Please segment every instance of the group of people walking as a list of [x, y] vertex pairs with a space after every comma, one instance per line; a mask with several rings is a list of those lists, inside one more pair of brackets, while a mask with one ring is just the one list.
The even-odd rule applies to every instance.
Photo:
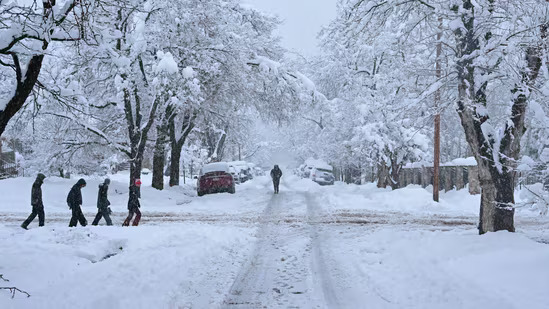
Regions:
[[[69, 208], [71, 209], [72, 215], [69, 223], [69, 227], [76, 227], [79, 222], [81, 226], [87, 226], [87, 221], [81, 209], [83, 200], [82, 199], [81, 189], [87, 185], [85, 179], [79, 179], [76, 184], [72, 186], [66, 200]], [[31, 198], [32, 212], [26, 220], [20, 226], [26, 230], [28, 226], [38, 215], [39, 222], [39, 226], [44, 226], [45, 222], [45, 215], [41, 187], [46, 177], [43, 173], [39, 173], [34, 181], [31, 192]], [[110, 179], [106, 178], [103, 183], [99, 185], [97, 204], [98, 211], [91, 225], [98, 225], [99, 221], [104, 218], [108, 226], [112, 225], [110, 203], [108, 199], [108, 188], [110, 183]], [[140, 199], [140, 189], [141, 183], [140, 179], [136, 179], [129, 189], [128, 209], [129, 213], [122, 226], [129, 226], [135, 214], [132, 226], [138, 226], [141, 217], [139, 197]], [[279, 185], [282, 172], [276, 164], [270, 174], [273, 181], [274, 191], [275, 195], [279, 193]]]
[[[27, 229], [29, 224], [38, 216], [39, 220], [39, 226], [44, 226], [45, 222], [45, 215], [42, 197], [42, 191], [41, 187], [46, 177], [43, 173], [39, 173], [34, 181], [31, 192], [31, 198], [32, 212], [26, 220], [21, 225], [22, 228]], [[71, 209], [72, 215], [69, 223], [69, 227], [76, 227], [79, 222], [81, 226], [87, 226], [87, 221], [83, 214], [81, 207], [82, 205], [82, 198], [81, 189], [86, 186], [86, 181], [80, 178], [75, 185], [73, 185], [67, 197], [67, 206]], [[99, 221], [104, 218], [108, 226], [113, 225], [110, 216], [112, 212], [110, 208], [111, 203], [108, 199], [108, 188], [111, 180], [107, 178], [99, 187], [97, 202], [98, 211], [91, 225], [98, 225]], [[140, 189], [141, 183], [140, 179], [136, 179], [134, 183], [130, 186], [130, 191], [128, 203], [129, 214], [122, 225], [129, 226], [135, 214], [132, 226], [138, 226], [141, 216], [139, 199], [140, 197]]]

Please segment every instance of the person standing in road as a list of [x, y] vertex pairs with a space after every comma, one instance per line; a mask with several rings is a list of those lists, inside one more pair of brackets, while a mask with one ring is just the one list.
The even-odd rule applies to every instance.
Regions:
[[273, 182], [274, 188], [274, 193], [277, 194], [279, 193], [279, 187], [280, 179], [282, 176], [282, 172], [279, 167], [278, 165], [274, 165], [274, 167], [271, 171], [270, 174]]
[[132, 225], [134, 226], [138, 226], [141, 217], [141, 213], [139, 209], [140, 208], [140, 204], [139, 200], [140, 196], [139, 188], [141, 184], [141, 179], [136, 179], [134, 184], [130, 186], [129, 198], [128, 203], [128, 207], [129, 213], [122, 226], [129, 226], [135, 212], [136, 216]]
[[77, 183], [72, 187], [67, 197], [67, 203], [72, 212], [72, 216], [68, 227], [76, 227], [79, 221], [82, 227], [87, 225], [87, 221], [84, 216], [81, 209], [82, 201], [81, 189], [87, 185], [84, 179], [79, 179]]
[[23, 222], [21, 226], [23, 229], [27, 229], [28, 226], [35, 218], [38, 214], [39, 222], [39, 226], [44, 226], [45, 217], [43, 201], [42, 200], [42, 193], [41, 186], [43, 182], [46, 177], [43, 173], [39, 173], [36, 178], [35, 182], [33, 184], [31, 192], [31, 198], [32, 212], [27, 219]]
[[97, 204], [98, 212], [92, 224], [92, 225], [97, 226], [102, 217], [104, 217], [106, 222], [108, 226], [112, 226], [112, 221], [110, 217], [110, 202], [108, 199], [108, 187], [110, 183], [110, 179], [104, 179], [104, 183], [99, 185]]

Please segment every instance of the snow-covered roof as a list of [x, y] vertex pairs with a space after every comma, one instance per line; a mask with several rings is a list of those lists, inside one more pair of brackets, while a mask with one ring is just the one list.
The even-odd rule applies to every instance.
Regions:
[[333, 167], [324, 161], [325, 160], [309, 158], [305, 162], [306, 165], [312, 167], [330, 170], [333, 170]]
[[227, 164], [230, 165], [234, 167], [237, 172], [239, 172], [243, 170], [246, 170], [251, 167], [249, 167], [248, 162], [244, 161], [232, 161]]
[[205, 174], [207, 173], [221, 171], [225, 172], [229, 172], [229, 165], [225, 162], [219, 162], [215, 163], [212, 163], [204, 165], [201, 170], [201, 174]]

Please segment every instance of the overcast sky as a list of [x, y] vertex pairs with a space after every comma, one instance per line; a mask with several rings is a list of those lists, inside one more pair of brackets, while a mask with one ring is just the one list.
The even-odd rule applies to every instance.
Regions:
[[317, 35], [323, 25], [327, 25], [336, 15], [336, 4], [337, 0], [242, 0], [243, 2], [251, 5], [263, 11], [278, 15], [285, 23], [281, 26], [279, 35], [282, 37], [282, 43], [284, 47], [291, 50], [295, 50], [305, 55], [318, 54], [318, 46]]

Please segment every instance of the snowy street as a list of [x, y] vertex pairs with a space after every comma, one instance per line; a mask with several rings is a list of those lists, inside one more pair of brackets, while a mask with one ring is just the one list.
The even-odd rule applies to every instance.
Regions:
[[524, 309], [549, 309], [549, 0], [512, 1], [260, 0], [0, 0], [0, 309]]
[[[68, 228], [69, 211], [63, 212], [64, 193], [59, 190], [70, 185], [68, 180], [49, 178], [44, 185], [45, 195], [53, 198], [46, 205], [46, 228], [38, 228], [35, 222], [27, 232], [18, 226], [29, 212], [24, 194], [18, 199], [6, 192], [13, 185], [24, 193], [33, 179], [0, 180], [0, 252], [0, 270], [9, 283], [31, 294], [30, 299], [19, 293], [11, 300], [6, 290], [0, 300], [1, 308], [73, 308], [113, 308], [130, 306], [136, 308], [468, 308], [480, 305], [487, 308], [545, 308], [549, 274], [545, 266], [549, 255], [549, 220], [524, 210], [517, 215], [518, 233], [498, 232], [479, 239], [476, 228], [478, 196], [470, 196], [465, 190], [443, 193], [441, 205], [430, 203], [428, 192], [423, 188], [410, 187], [394, 192], [377, 188], [342, 184], [322, 187], [309, 181], [290, 176], [282, 181], [280, 194], [274, 195], [269, 181], [265, 176], [239, 186], [236, 194], [218, 194], [199, 197], [186, 195], [190, 190], [172, 191], [161, 195], [149, 187], [144, 187], [142, 226], [125, 228], [119, 226], [124, 217], [124, 195], [112, 196], [115, 226]], [[84, 212], [89, 222], [94, 214], [93, 193], [84, 188]], [[487, 280], [514, 281], [522, 284], [493, 286]], [[122, 188], [125, 183], [114, 180], [112, 188]], [[512, 268], [510, 273], [498, 273], [498, 267]], [[11, 205], [5, 202], [8, 196], [12, 197]]]

